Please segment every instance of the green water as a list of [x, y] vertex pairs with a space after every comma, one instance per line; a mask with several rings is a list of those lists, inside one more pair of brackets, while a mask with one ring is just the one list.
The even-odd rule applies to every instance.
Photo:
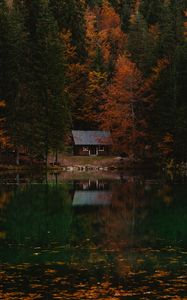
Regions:
[[186, 273], [187, 267], [187, 184], [183, 181], [173, 182], [163, 179], [141, 176], [126, 176], [90, 175], [71, 176], [61, 175], [39, 176], [9, 175], [1, 176], [0, 195], [0, 299], [127, 299], [187, 299], [187, 291], [186, 287], [187, 277]]

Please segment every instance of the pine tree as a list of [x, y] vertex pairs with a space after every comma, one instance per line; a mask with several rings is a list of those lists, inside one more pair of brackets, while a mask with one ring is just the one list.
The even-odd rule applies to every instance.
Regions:
[[158, 43], [159, 33], [157, 28], [155, 27], [149, 28], [146, 22], [141, 14], [138, 14], [133, 22], [130, 27], [129, 31], [127, 48], [131, 56], [131, 59], [136, 63], [138, 68], [142, 71], [145, 76], [148, 76], [151, 70], [156, 63], [158, 56], [157, 51], [158, 47]]
[[160, 15], [161, 15], [164, 4], [164, 0], [141, 0], [140, 4], [139, 11], [143, 16], [148, 24], [151, 25], [155, 25], [153, 24], [159, 23], [160, 19]]
[[[25, 136], [24, 126], [25, 114], [25, 107], [23, 103], [23, 99], [25, 92], [26, 88], [24, 74], [25, 76], [25, 56], [26, 34], [24, 29], [23, 20], [19, 10], [17, 6], [13, 6], [13, 7], [9, 9], [4, 6], [4, 19], [6, 28], [2, 25], [1, 30], [2, 51], [4, 50], [2, 57], [3, 60], [1, 72], [2, 76], [2, 82], [3, 88], [1, 88], [2, 96], [6, 103], [5, 115], [6, 119], [6, 127], [7, 133], [10, 138], [11, 143], [17, 151], [18, 154], [19, 150], [20, 146], [24, 146]], [[19, 159], [18, 155], [17, 156], [17, 163], [19, 163]]]
[[33, 67], [31, 72], [32, 76], [33, 97], [32, 101], [34, 101], [38, 110], [36, 117], [35, 115], [36, 121], [35, 136], [38, 137], [38, 144], [45, 155], [46, 163], [49, 151], [50, 150], [57, 151], [61, 149], [64, 139], [64, 135], [68, 126], [68, 107], [66, 94], [64, 90], [65, 80], [65, 68], [64, 47], [63, 42], [60, 38], [57, 25], [46, 2], [39, 1], [38, 6], [37, 17], [35, 26], [36, 30], [35, 35], [32, 41], [32, 47]]
[[90, 7], [90, 8], [94, 8], [96, 6], [101, 6], [102, 4], [102, 0], [87, 0], [86, 3], [86, 5]]
[[186, 122], [187, 108], [186, 98], [187, 92], [187, 84], [186, 86], [187, 78], [187, 42], [184, 42], [184, 44], [177, 47], [175, 52], [173, 68], [174, 68], [174, 80], [173, 84], [174, 88], [174, 93], [176, 100], [176, 106], [177, 106], [175, 122], [174, 131], [175, 144], [174, 145], [174, 154], [177, 160], [183, 161], [187, 161], [187, 120]]
[[186, 131], [186, 123], [185, 119], [186, 109], [186, 103], [185, 99], [186, 91], [186, 66], [187, 53], [185, 37], [184, 18], [184, 13], [182, 3], [183, 1], [178, 2], [170, 1], [163, 7], [162, 14], [160, 14], [160, 31], [159, 50], [158, 54], [160, 58], [167, 59], [168, 63], [167, 67], [161, 72], [155, 84], [154, 89], [156, 100], [154, 110], [154, 117], [152, 117], [152, 126], [154, 133], [153, 135], [156, 139], [157, 144], [162, 143], [167, 136], [172, 136], [172, 150], [171, 155], [178, 160], [186, 160], [186, 141], [185, 137]]
[[5, 119], [4, 115], [5, 101], [1, 100], [0, 103], [0, 152], [2, 149], [6, 149], [9, 145], [9, 138], [6, 133], [5, 122], [6, 119]]
[[60, 31], [64, 30], [69, 31], [71, 32], [72, 36], [72, 45], [76, 46], [76, 50], [77, 54], [78, 57], [84, 59], [86, 55], [85, 44], [85, 22], [84, 18], [85, 6], [84, 1], [80, 0], [68, 0], [70, 1], [62, 0], [49, 0], [49, 4], [52, 9], [55, 20], [57, 20]]
[[116, 12], [118, 13], [121, 19], [121, 27], [124, 32], [128, 32], [130, 26], [131, 18], [131, 17], [134, 12], [136, 4], [136, 1], [134, 0], [110, 0], [111, 5], [115, 8]]
[[6, 5], [6, 1], [1, 1], [0, 4], [0, 100], [5, 99], [6, 88], [4, 80], [5, 79], [5, 75], [7, 60], [7, 55], [8, 41], [9, 23], [8, 8]]
[[173, 57], [177, 42], [176, 28], [176, 24], [174, 18], [170, 4], [166, 6], [164, 6], [162, 13], [161, 15], [160, 13], [160, 22], [159, 26], [160, 30], [159, 51], [159, 58], [166, 57], [172, 58]]

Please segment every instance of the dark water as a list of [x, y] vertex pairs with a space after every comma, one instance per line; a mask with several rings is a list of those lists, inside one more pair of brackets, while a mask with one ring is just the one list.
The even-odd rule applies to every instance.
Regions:
[[141, 176], [113, 176], [106, 174], [101, 176], [81, 174], [77, 176], [65, 175], [49, 175], [47, 180], [45, 176], [28, 176], [14, 175], [1, 175], [0, 196], [0, 299], [127, 299], [187, 299], [187, 290], [186, 286], [187, 278], [187, 236], [186, 232], [187, 220], [187, 184], [181, 181], [174, 182], [164, 179], [154, 179]]

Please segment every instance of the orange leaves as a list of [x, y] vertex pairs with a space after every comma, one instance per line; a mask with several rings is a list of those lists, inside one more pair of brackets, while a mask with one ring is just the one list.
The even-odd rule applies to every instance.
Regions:
[[78, 97], [81, 97], [84, 92], [86, 79], [87, 71], [88, 73], [86, 66], [78, 63], [73, 63], [68, 65], [67, 75], [66, 92], [67, 92], [69, 96], [70, 102], [71, 107], [72, 107], [76, 106], [76, 102]]
[[157, 64], [155, 68], [153, 68], [153, 75], [152, 77], [155, 81], [159, 78], [160, 74], [162, 71], [163, 70], [168, 66], [170, 62], [169, 61], [167, 58], [163, 58], [163, 59], [158, 60]]
[[114, 83], [122, 88], [122, 90], [128, 93], [133, 93], [136, 91], [134, 90], [139, 90], [140, 86], [141, 86], [142, 82], [141, 72], [137, 69], [136, 65], [127, 58], [127, 56], [123, 55], [121, 56], [119, 56], [119, 57], [116, 64], [116, 75], [114, 79]]
[[5, 106], [5, 101], [4, 100], [0, 100], [0, 108], [4, 108]]
[[86, 21], [86, 25], [87, 47], [89, 58], [92, 59], [96, 56], [96, 52], [97, 48], [101, 49], [105, 64], [108, 63], [111, 55], [114, 55], [114, 51], [117, 58], [120, 53], [124, 52], [124, 48], [126, 43], [126, 38], [125, 34], [121, 30], [120, 18], [119, 16], [108, 2], [109, 1], [104, 1], [101, 8], [96, 8], [93, 10], [87, 10], [85, 17]]
[[10, 138], [6, 136], [4, 131], [2, 130], [0, 130], [0, 147], [1, 147], [5, 148], [10, 146], [9, 139]]
[[102, 99], [102, 95], [105, 84], [106, 86], [107, 75], [106, 73], [94, 71], [90, 71], [88, 75], [88, 79], [86, 93], [87, 103], [83, 110], [84, 114], [84, 117], [86, 117], [87, 121], [94, 122], [98, 123], [98, 117], [99, 109]]
[[170, 143], [168, 144], [173, 143], [174, 139], [173, 140], [173, 135], [172, 135], [169, 133], [168, 133], [164, 136], [163, 141], [165, 143]]
[[154, 40], [157, 41], [158, 41], [159, 37], [160, 37], [160, 33], [158, 25], [150, 25], [149, 30], [149, 32]]
[[[2, 148], [9, 146], [9, 138], [8, 138], [4, 129], [4, 124], [5, 118], [0, 118], [0, 147], [4, 147]], [[6, 104], [4, 100], [0, 100], [0, 109], [1, 109], [5, 108]]]
[[113, 61], [117, 60], [119, 54], [123, 53], [125, 45], [126, 38], [125, 34], [121, 30], [120, 17], [115, 11], [109, 3], [109, 2], [105, 0], [101, 7], [95, 7], [93, 10], [89, 9], [87, 10], [85, 15], [86, 25], [86, 32], [87, 46], [88, 56], [87, 63], [88, 71], [87, 75], [88, 77], [86, 89], [86, 105], [83, 110], [84, 116], [87, 121], [94, 122], [94, 121], [98, 122], [98, 114], [101, 108], [101, 104], [103, 101], [103, 96], [104, 89], [106, 85], [107, 79], [107, 74], [102, 70], [109, 67], [106, 65]]
[[101, 20], [100, 24], [101, 28], [101, 30], [110, 30], [112, 28], [119, 28], [121, 23], [120, 18], [118, 14], [116, 14], [115, 10], [114, 10], [107, 0], [104, 0], [103, 3], [100, 15]]
[[66, 58], [68, 61], [74, 58], [76, 53], [76, 47], [71, 44], [71, 41], [72, 35], [70, 31], [64, 31], [60, 33], [60, 38], [64, 44], [65, 45], [64, 50], [64, 54]]
[[187, 9], [184, 14], [185, 14], [185, 19], [186, 19], [184, 23], [184, 33], [186, 40], [187, 38]]
[[96, 51], [98, 44], [98, 35], [96, 25], [96, 16], [93, 11], [92, 11], [88, 9], [86, 12], [85, 16], [86, 26], [86, 33], [87, 45], [87, 49], [89, 57], [89, 59], [93, 60], [96, 55]]
[[[10, 200], [12, 193], [13, 192], [5, 192], [1, 194], [0, 195], [0, 209], [2, 209], [7, 206]], [[1, 235], [1, 231], [0, 234]], [[1, 239], [1, 236], [0, 237]]]
[[111, 100], [111, 103], [105, 102], [111, 105], [115, 99], [115, 108], [117, 109], [118, 113], [120, 113], [125, 109], [126, 113], [128, 111], [126, 114], [126, 119], [130, 116], [132, 115], [131, 109], [130, 107], [133, 102], [136, 102], [142, 83], [142, 80], [140, 71], [136, 68], [135, 64], [130, 61], [126, 56], [120, 56], [117, 61], [115, 75], [112, 84], [109, 85], [107, 91], [107, 98]]
[[145, 136], [146, 121], [143, 117], [142, 107], [144, 102], [143, 91], [143, 87], [144, 83], [142, 78], [141, 73], [137, 68], [135, 64], [128, 59], [125, 55], [118, 57], [116, 65], [116, 69], [113, 81], [108, 87], [104, 96], [106, 102], [102, 106], [103, 112], [101, 115], [102, 128], [111, 130], [116, 145], [118, 149], [124, 150], [130, 154], [135, 154], [135, 148], [140, 149], [139, 144], [143, 143], [142, 140]]
[[88, 86], [88, 92], [89, 94], [93, 94], [95, 92], [100, 91], [100, 90], [104, 84], [106, 80], [106, 73], [98, 72], [94, 71], [90, 71], [88, 77], [89, 81]]
[[166, 133], [163, 138], [161, 142], [159, 143], [158, 147], [162, 153], [163, 155], [167, 157], [171, 155], [173, 151], [174, 138], [172, 134], [168, 133]]
[[161, 72], [167, 68], [170, 63], [168, 59], [166, 58], [162, 58], [157, 61], [157, 65], [153, 68], [151, 76], [145, 81], [145, 89], [150, 90], [152, 89], [154, 85], [160, 77]]

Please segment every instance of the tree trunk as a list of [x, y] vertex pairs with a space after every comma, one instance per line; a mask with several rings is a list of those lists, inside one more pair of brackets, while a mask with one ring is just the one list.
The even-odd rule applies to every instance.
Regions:
[[16, 176], [16, 184], [19, 185], [20, 183], [20, 177], [18, 173]]
[[132, 124], [132, 150], [133, 160], [135, 156], [135, 117], [134, 106], [132, 102], [131, 103], [131, 108]]
[[48, 164], [48, 142], [46, 143], [45, 156], [45, 166], [47, 170]]
[[59, 174], [55, 173], [55, 183], [57, 186], [58, 182], [58, 175]]
[[20, 164], [19, 155], [19, 151], [20, 150], [16, 149], [16, 165], [19, 165]]
[[59, 163], [58, 162], [58, 152], [56, 148], [55, 157], [55, 164]]

